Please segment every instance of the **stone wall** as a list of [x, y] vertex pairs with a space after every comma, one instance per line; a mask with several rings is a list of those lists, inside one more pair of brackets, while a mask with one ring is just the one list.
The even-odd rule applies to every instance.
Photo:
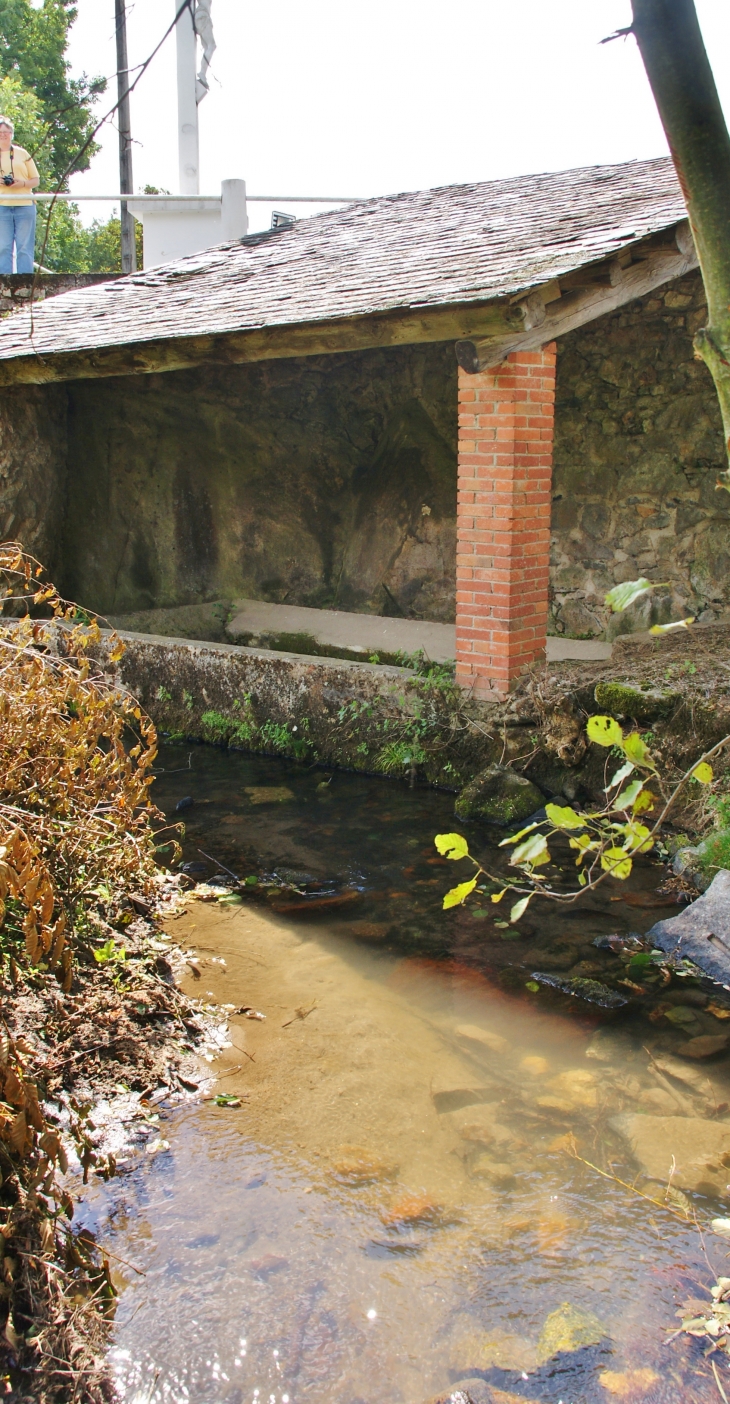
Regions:
[[64, 386], [29, 386], [5, 389], [0, 397], [0, 540], [16, 539], [53, 572], [60, 567], [61, 530], [65, 504], [67, 446], [66, 441], [66, 394]]
[[67, 593], [104, 613], [119, 614], [151, 608], [239, 597], [447, 621], [454, 619], [457, 368], [451, 343], [350, 354], [68, 384], [69, 482], [63, 584]]
[[25, 274], [0, 275], [0, 318], [27, 307], [32, 295], [34, 303], [66, 292], [108, 281], [112, 281], [121, 276], [117, 274], [84, 274], [74, 273], [42, 274], [36, 273], [35, 275]]
[[[551, 570], [552, 614], [550, 632], [580, 637], [631, 631], [692, 614], [705, 621], [726, 617], [730, 611], [730, 494], [716, 489], [717, 475], [725, 466], [720, 415], [712, 381], [704, 364], [693, 357], [692, 336], [707, 318], [700, 273], [694, 273], [558, 341], [558, 352], [552, 525], [553, 547]], [[602, 604], [605, 592], [616, 583], [642, 576], [670, 583], [670, 590], [646, 597], [627, 613], [610, 617]]]

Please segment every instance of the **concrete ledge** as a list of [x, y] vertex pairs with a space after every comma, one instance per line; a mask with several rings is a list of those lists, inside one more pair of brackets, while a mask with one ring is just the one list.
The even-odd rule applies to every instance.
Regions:
[[[212, 642], [232, 642], [247, 646], [317, 657], [343, 657], [358, 661], [375, 655], [382, 663], [396, 663], [400, 656], [411, 656], [421, 652], [428, 661], [443, 664], [455, 662], [456, 628], [451, 624], [281, 604], [248, 599], [231, 602], [220, 601], [170, 607], [108, 617], [114, 628], [137, 633]], [[570, 660], [598, 661], [611, 658], [612, 644], [601, 641], [548, 637], [546, 651], [547, 662]]]

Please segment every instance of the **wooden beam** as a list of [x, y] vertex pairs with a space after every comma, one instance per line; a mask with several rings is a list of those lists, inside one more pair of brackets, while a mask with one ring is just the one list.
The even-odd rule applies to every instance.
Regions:
[[[560, 299], [551, 302], [545, 307], [545, 319], [537, 326], [503, 338], [463, 339], [456, 342], [456, 356], [459, 364], [467, 373], [475, 374], [500, 364], [514, 351], [535, 349], [608, 313], [652, 291], [658, 287], [698, 267], [694, 244], [683, 253], [675, 246], [670, 257], [663, 249], [628, 267], [616, 269], [616, 282], [565, 292]], [[560, 279], [562, 287], [568, 280]]]
[[[436, 341], [456, 341], [459, 364], [473, 372], [501, 362], [513, 349], [532, 349], [609, 311], [698, 266], [688, 222], [684, 220], [675, 230], [677, 249], [664, 233], [662, 247], [652, 256], [649, 240], [629, 246], [611, 259], [589, 267], [591, 280], [587, 287], [569, 286], [571, 275], [549, 281], [540, 288], [497, 302], [398, 311], [337, 321], [256, 328], [239, 332], [146, 341], [72, 352], [43, 352], [0, 360], [0, 386], [52, 383], [72, 380], [150, 374], [193, 368], [203, 364], [243, 364], [266, 360], [322, 355]], [[624, 266], [631, 253], [646, 250], [649, 256], [630, 266]]]
[[338, 321], [258, 328], [240, 332], [125, 344], [87, 351], [23, 356], [0, 361], [0, 386], [61, 382], [70, 380], [147, 374], [186, 369], [209, 363], [225, 365], [325, 354], [472, 337], [504, 338], [518, 333], [544, 310], [540, 299], [536, 299], [531, 315], [524, 301], [517, 307], [506, 302], [404, 311]]

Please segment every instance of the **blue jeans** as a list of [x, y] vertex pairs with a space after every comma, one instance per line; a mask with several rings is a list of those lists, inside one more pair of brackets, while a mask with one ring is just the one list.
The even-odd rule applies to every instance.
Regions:
[[17, 273], [33, 273], [36, 218], [36, 204], [25, 206], [13, 206], [0, 203], [0, 274], [9, 274], [13, 272], [12, 261], [13, 244], [15, 244]]

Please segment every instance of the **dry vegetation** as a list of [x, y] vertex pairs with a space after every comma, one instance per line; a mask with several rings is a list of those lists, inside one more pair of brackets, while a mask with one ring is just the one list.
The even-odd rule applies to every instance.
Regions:
[[196, 1034], [194, 1013], [174, 988], [169, 963], [149, 946], [161, 885], [155, 853], [164, 819], [148, 801], [157, 735], [132, 698], [111, 686], [87, 655], [100, 636], [98, 624], [41, 583], [40, 566], [13, 543], [0, 546], [0, 1234], [0, 1391], [14, 1399], [95, 1401], [113, 1397], [101, 1356], [114, 1298], [107, 1259], [88, 1234], [73, 1231], [73, 1201], [61, 1181], [68, 1165], [59, 1127], [62, 1119], [74, 1140], [84, 1174], [114, 1174], [113, 1158], [98, 1156], [88, 1132], [88, 1100], [122, 1078], [135, 1089], [155, 1088], [162, 1066], [170, 1060], [170, 1031]]

